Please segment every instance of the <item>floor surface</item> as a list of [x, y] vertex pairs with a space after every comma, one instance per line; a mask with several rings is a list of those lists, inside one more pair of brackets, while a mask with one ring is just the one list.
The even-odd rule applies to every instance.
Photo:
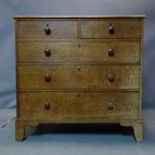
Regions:
[[[135, 141], [134, 137], [129, 134], [122, 134], [113, 128], [108, 127], [110, 132], [106, 132], [106, 129], [103, 127], [96, 126], [96, 130], [94, 126], [90, 126], [86, 129], [84, 126], [79, 129], [79, 126], [73, 127], [64, 127], [60, 126], [54, 127], [53, 133], [51, 127], [52, 126], [47, 126], [46, 130], [42, 126], [37, 130], [37, 134], [30, 136], [22, 142], [15, 142], [15, 120], [9, 120], [15, 116], [15, 110], [0, 110], [0, 155], [19, 155], [17, 154], [24, 155], [36, 155], [34, 154], [41, 155], [105, 155], [103, 154], [114, 155], [154, 155], [155, 153], [155, 110], [144, 110], [144, 127], [145, 131], [144, 142], [139, 143]], [[100, 132], [102, 128], [103, 128], [104, 132]], [[87, 131], [89, 127], [89, 133]], [[57, 133], [56, 129], [59, 129]], [[118, 128], [120, 127], [115, 127]]]

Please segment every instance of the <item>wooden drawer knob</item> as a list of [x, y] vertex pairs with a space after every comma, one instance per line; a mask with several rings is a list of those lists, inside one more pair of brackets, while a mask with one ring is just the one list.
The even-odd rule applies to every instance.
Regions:
[[46, 102], [44, 105], [45, 110], [50, 110], [51, 106], [50, 107], [50, 103]]
[[113, 74], [108, 74], [107, 77], [110, 82], [113, 82], [115, 79]]
[[50, 82], [51, 80], [51, 76], [48, 74], [46, 74], [44, 78], [44, 79], [46, 82]]
[[47, 48], [44, 50], [44, 52], [45, 56], [49, 57], [51, 54], [51, 50]]
[[114, 49], [110, 48], [108, 50], [108, 55], [111, 57], [115, 56], [114, 55]]
[[108, 28], [109, 35], [110, 33], [111, 35], [114, 34], [115, 31], [113, 26], [111, 22]]
[[48, 24], [47, 24], [44, 29], [46, 35], [50, 35], [51, 33], [51, 29], [50, 29]]
[[109, 102], [107, 105], [108, 109], [111, 110], [113, 109], [113, 105], [112, 102]]

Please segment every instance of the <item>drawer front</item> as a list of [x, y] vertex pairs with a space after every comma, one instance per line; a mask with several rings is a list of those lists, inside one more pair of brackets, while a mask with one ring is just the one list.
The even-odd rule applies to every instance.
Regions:
[[123, 119], [137, 119], [138, 117], [138, 109], [139, 97], [139, 93], [133, 92], [19, 92], [19, 100], [18, 100], [20, 104], [19, 109], [19, 116], [24, 118], [29, 117], [32, 119], [36, 118], [43, 119], [48, 117], [48, 119], [58, 119], [73, 118], [73, 119], [78, 121], [78, 118], [100, 118]]
[[37, 39], [35, 40], [44, 39], [70, 39], [77, 38], [77, 29], [78, 31], [77, 25], [78, 25], [76, 21], [71, 21], [59, 20], [61, 21], [53, 20], [42, 20], [38, 21], [38, 20], [31, 21], [24, 20], [22, 21], [18, 21], [17, 26], [17, 34], [16, 32], [17, 39]]
[[139, 81], [140, 69], [138, 65], [107, 65], [103, 66], [99, 65], [83, 65], [79, 66], [75, 65], [76, 66], [67, 65], [45, 66], [30, 66], [26, 65], [28, 66], [18, 66], [18, 86], [20, 90], [31, 89], [29, 90], [41, 89], [45, 90], [62, 89], [112, 89], [139, 89]]
[[80, 34], [81, 32], [80, 37], [83, 38], [140, 38], [141, 34], [141, 21], [139, 20], [104, 20], [96, 21], [98, 20], [84, 20], [86, 21], [81, 21], [80, 28], [81, 29]]
[[84, 63], [137, 63], [139, 62], [140, 54], [140, 42], [138, 41], [124, 40], [110, 40], [98, 41], [92, 40], [94, 41], [90, 41], [86, 40], [88, 41], [66, 42], [62, 41], [56, 42], [31, 42], [25, 41], [27, 42], [19, 41], [17, 44], [18, 58], [18, 62], [22, 62], [31, 63], [35, 62], [48, 63], [70, 62], [77, 63], [75, 62]]

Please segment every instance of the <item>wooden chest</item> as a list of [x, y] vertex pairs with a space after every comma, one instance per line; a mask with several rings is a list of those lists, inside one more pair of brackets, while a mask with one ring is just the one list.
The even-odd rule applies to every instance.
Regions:
[[17, 107], [16, 130], [16, 140], [21, 141], [25, 136], [25, 131], [26, 127], [36, 126], [43, 123], [117, 123], [123, 126], [129, 126], [133, 127], [134, 134], [137, 141], [143, 141], [143, 124], [141, 112], [142, 106], [142, 62], [143, 40], [143, 22], [144, 16], [96, 16], [92, 17], [15, 17], [16, 29], [16, 57], [17, 89]]

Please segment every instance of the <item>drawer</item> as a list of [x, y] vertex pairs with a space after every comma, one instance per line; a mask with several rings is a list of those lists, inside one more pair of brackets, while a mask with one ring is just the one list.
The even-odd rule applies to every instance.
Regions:
[[36, 66], [20, 65], [22, 66], [18, 66], [18, 86], [20, 90], [24, 90], [28, 89], [33, 90], [41, 90], [39, 89], [47, 90], [80, 89], [135, 89], [139, 89], [140, 67], [137, 65], [103, 65], [105, 66], [99, 65], [64, 65], [38, 66], [40, 65]]
[[99, 20], [101, 21], [93, 20], [84, 20], [80, 22], [80, 37], [83, 38], [140, 38], [141, 34], [141, 21], [139, 20]]
[[16, 34], [17, 39], [33, 39], [37, 40], [42, 39], [72, 39], [77, 38], [77, 29], [78, 31], [77, 25], [78, 25], [76, 21], [58, 20], [33, 20], [35, 21], [27, 20], [19, 21], [21, 20], [17, 21], [16, 30], [17, 31]]
[[44, 118], [60, 120], [65, 121], [65, 118], [72, 118], [76, 121], [81, 118], [103, 118], [103, 119], [107, 117], [113, 119], [137, 119], [138, 117], [138, 109], [139, 97], [139, 93], [135, 92], [19, 92], [18, 101], [20, 105], [19, 106], [19, 116], [23, 118], [29, 117], [32, 119], [36, 118], [37, 119], [44, 119]]
[[17, 44], [17, 48], [18, 62], [35, 63], [57, 63], [62, 62], [77, 63], [139, 63], [140, 55], [140, 42], [135, 40], [122, 40], [114, 39], [116, 40], [111, 40], [107, 39], [109, 40], [97, 41], [93, 40], [91, 41], [85, 40], [87, 41], [80, 41], [74, 42], [62, 41], [56, 42], [58, 41], [49, 42], [43, 41], [45, 42], [39, 42], [31, 41], [33, 42], [28, 41], [24, 42], [25, 41], [19, 41]]

